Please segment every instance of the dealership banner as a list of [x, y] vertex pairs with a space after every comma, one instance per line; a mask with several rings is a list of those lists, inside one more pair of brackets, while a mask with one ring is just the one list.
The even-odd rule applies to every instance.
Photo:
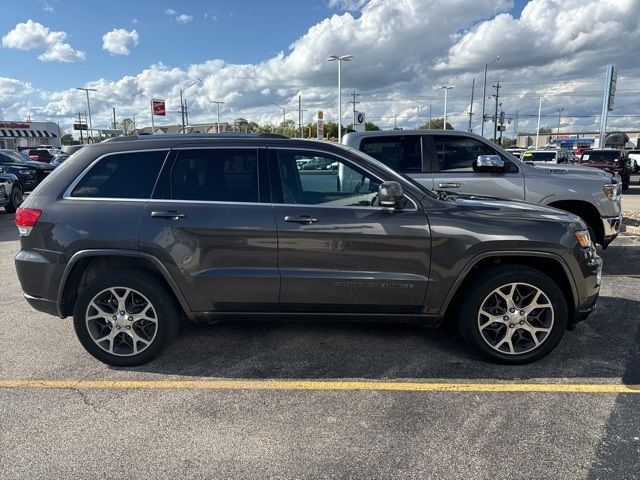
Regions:
[[152, 106], [153, 114], [157, 116], [165, 116], [166, 114], [165, 102], [166, 101], [162, 100], [153, 99], [152, 102]]
[[318, 111], [317, 114], [317, 139], [323, 139], [324, 137], [324, 126], [323, 115], [323, 111]]

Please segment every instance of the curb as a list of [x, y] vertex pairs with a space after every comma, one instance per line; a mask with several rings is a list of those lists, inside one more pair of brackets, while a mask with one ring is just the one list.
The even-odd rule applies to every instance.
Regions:
[[640, 226], [633, 226], [623, 225], [620, 232], [624, 232], [628, 234], [635, 235], [640, 235]]

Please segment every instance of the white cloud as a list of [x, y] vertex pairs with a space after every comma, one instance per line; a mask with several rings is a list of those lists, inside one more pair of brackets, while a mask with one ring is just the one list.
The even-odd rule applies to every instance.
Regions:
[[181, 14], [176, 17], [176, 21], [181, 24], [185, 24], [190, 22], [193, 20], [193, 16], [192, 16], [185, 14]]
[[124, 55], [129, 55], [131, 47], [138, 45], [139, 35], [135, 29], [130, 31], [123, 29], [115, 29], [103, 35], [103, 49], [113, 54]]
[[172, 9], [167, 9], [163, 12], [166, 14], [172, 16], [176, 14], [176, 11]]
[[133, 18], [131, 22], [131, 23], [135, 25], [136, 24], [138, 23], [138, 19], [137, 18]]
[[2, 38], [2, 43], [4, 47], [22, 50], [39, 50], [44, 52], [37, 57], [43, 61], [56, 61], [69, 63], [85, 59], [85, 52], [73, 49], [70, 44], [64, 42], [67, 36], [66, 32], [58, 31], [52, 31], [47, 27], [30, 19], [26, 22], [18, 24]]
[[42, 7], [44, 11], [51, 13], [55, 12], [55, 8], [46, 0], [41, 0]]
[[6, 97], [18, 95], [23, 95], [31, 93], [33, 91], [33, 87], [29, 84], [16, 79], [5, 77], [0, 77], [0, 100], [5, 99]]

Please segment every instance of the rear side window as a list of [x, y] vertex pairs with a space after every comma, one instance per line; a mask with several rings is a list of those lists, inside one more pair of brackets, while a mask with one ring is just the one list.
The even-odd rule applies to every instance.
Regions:
[[179, 200], [207, 201], [246, 202], [259, 203], [257, 149], [195, 149], [193, 150], [183, 150], [179, 152], [171, 173], [171, 190], [167, 198]]
[[146, 199], [150, 198], [155, 183], [168, 151], [154, 151], [152, 152], [134, 152], [109, 155], [98, 161], [77, 184], [71, 193], [71, 197], [92, 198], [113, 198]]
[[389, 167], [401, 173], [420, 173], [423, 171], [422, 166], [422, 158], [421, 139], [419, 135], [408, 135], [406, 136], [394, 136], [372, 137], [362, 139], [360, 147], [361, 151], [380, 161]]

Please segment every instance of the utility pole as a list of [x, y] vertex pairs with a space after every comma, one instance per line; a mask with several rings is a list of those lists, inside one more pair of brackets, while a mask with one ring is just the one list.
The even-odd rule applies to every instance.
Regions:
[[84, 144], [83, 134], [82, 125], [82, 121], [81, 114], [82, 113], [78, 112], [78, 117], [80, 129], [81, 144]]
[[[183, 91], [181, 88], [180, 93], [180, 102], [181, 118], [182, 132], [184, 135], [185, 131], [185, 114], [183, 96]], [[153, 117], [153, 112], [152, 114], [152, 119]]]
[[557, 132], [556, 141], [559, 137], [560, 131], [561, 115], [565, 108], [563, 107], [557, 109], [558, 115], [558, 121]]
[[516, 142], [516, 147], [517, 145], [518, 139], [517, 134], [518, 136], [518, 122], [519, 116], [518, 111], [516, 111], [514, 116], [513, 123], [513, 136]]
[[215, 133], [220, 133], [220, 105], [223, 104], [224, 104], [224, 102], [211, 100], [211, 102], [217, 105], [217, 132]]
[[394, 130], [397, 130], [397, 115], [398, 114], [394, 113]]
[[472, 124], [473, 110], [474, 92], [475, 82], [475, 78], [473, 78], [472, 81], [471, 97], [470, 108], [468, 115], [469, 115], [468, 131], [472, 133]]
[[113, 113], [113, 129], [115, 130], [117, 128], [116, 119], [116, 112], [115, 107], [112, 107]]
[[353, 118], [352, 127], [354, 131], [355, 129], [356, 115], [356, 105], [361, 102], [356, 101], [357, 96], [360, 96], [354, 91], [350, 94], [353, 98], [354, 99], [350, 102], [353, 106]]
[[298, 126], [300, 137], [300, 138], [304, 138], [304, 134], [302, 122], [303, 112], [308, 111], [308, 110], [302, 108], [301, 103], [301, 95], [298, 95]]
[[433, 105], [429, 104], [429, 125], [428, 123], [429, 130], [431, 130], [432, 116], [432, 106]]
[[492, 95], [495, 99], [495, 104], [494, 125], [494, 131], [493, 140], [495, 144], [497, 141], [497, 131], [498, 117], [499, 95], [499, 90], [501, 87], [500, 82], [498, 82], [492, 87], [496, 89], [496, 94]]
[[500, 130], [499, 145], [502, 146], [502, 142], [504, 125], [504, 113], [502, 110], [502, 103], [500, 103], [500, 108], [501, 112], [500, 119]]

